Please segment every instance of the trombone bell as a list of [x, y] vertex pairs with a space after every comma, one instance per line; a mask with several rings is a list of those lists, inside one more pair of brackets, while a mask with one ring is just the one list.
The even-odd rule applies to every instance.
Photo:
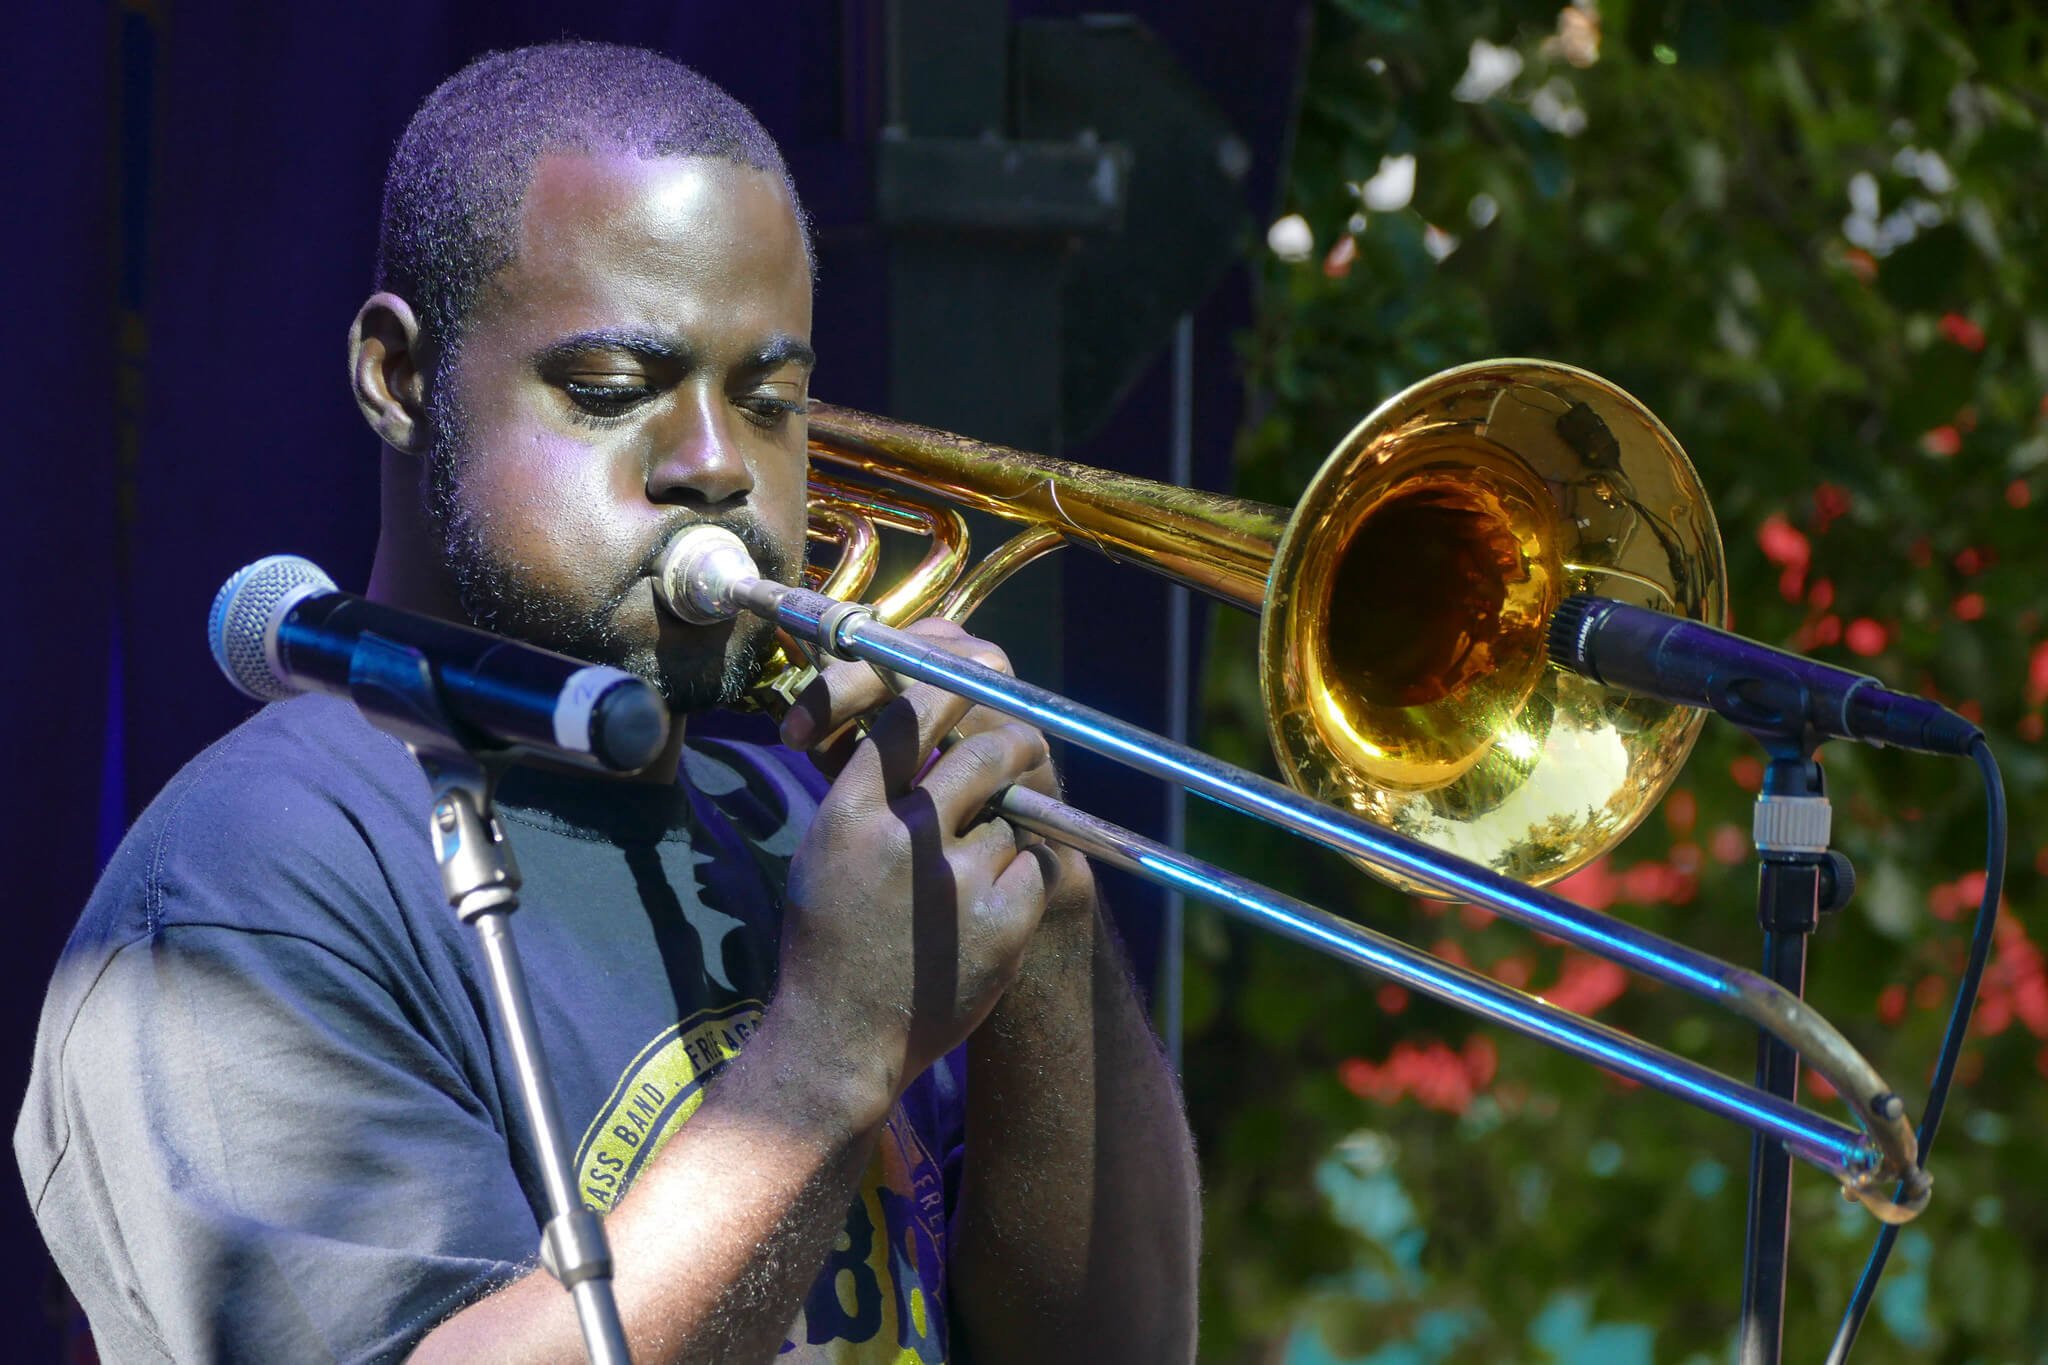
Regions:
[[1600, 856], [1634, 828], [1673, 782], [1704, 721], [1700, 712], [1630, 696], [1549, 667], [1543, 635], [1554, 608], [1572, 592], [1596, 592], [1719, 625], [1725, 572], [1718, 529], [1696, 473], [1673, 436], [1632, 396], [1588, 372], [1548, 361], [1506, 360], [1453, 368], [1395, 395], [1350, 433], [1316, 473], [1276, 548], [1261, 625], [1261, 671], [1268, 730], [1284, 774], [1302, 792], [1531, 886], [1557, 880]]

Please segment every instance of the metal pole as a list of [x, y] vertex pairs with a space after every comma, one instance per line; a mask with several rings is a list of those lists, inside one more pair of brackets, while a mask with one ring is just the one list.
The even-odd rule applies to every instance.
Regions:
[[550, 1212], [542, 1237], [541, 1262], [572, 1294], [588, 1359], [595, 1365], [630, 1365], [630, 1356], [612, 1289], [612, 1264], [600, 1217], [584, 1207], [576, 1195], [566, 1153], [565, 1139], [509, 918], [517, 906], [518, 875], [500, 825], [489, 812], [487, 786], [434, 761], [426, 765], [437, 792], [430, 827], [450, 904], [480, 938], [503, 1035], [511, 1054]]
[[[1809, 942], [1824, 908], [1837, 908], [1847, 897], [1840, 876], [1824, 887], [1824, 873], [1830, 866], [1831, 811], [1820, 770], [1806, 744], [1778, 741], [1757, 801], [1753, 832], [1761, 861], [1758, 885], [1758, 920], [1764, 935], [1764, 970], [1766, 977], [1796, 997], [1803, 996]], [[1759, 1132], [1752, 1141], [1738, 1353], [1739, 1365], [1776, 1365], [1780, 1362], [1789, 1251], [1792, 1158], [1783, 1145]], [[1793, 1104], [1798, 1100], [1800, 1063], [1799, 1055], [1778, 1038], [1759, 1031], [1755, 1084], [1760, 1090]]]

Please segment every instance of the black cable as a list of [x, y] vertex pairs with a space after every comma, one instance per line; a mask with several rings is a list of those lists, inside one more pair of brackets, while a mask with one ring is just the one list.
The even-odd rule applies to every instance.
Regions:
[[[1924, 1169], [1930, 1154], [1994, 940], [1998, 906], [2001, 899], [2007, 852], [2007, 810], [2001, 775], [1987, 742], [1979, 737], [1970, 750], [1985, 780], [1987, 807], [1986, 880], [1965, 970], [1959, 983], [1950, 1021], [1940, 1050], [1918, 1136], [1918, 1159]], [[1876, 1287], [1901, 1229], [1897, 1224], [1882, 1228], [1841, 1322], [1826, 1365], [1844, 1365], [1875, 1295]]]

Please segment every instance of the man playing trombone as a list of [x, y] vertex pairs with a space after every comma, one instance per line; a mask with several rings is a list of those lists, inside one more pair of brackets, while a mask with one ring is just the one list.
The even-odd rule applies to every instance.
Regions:
[[[350, 380], [381, 450], [381, 525], [369, 596], [631, 670], [660, 689], [674, 714], [669, 749], [633, 784], [521, 769], [499, 789], [525, 877], [521, 943], [585, 1204], [605, 1213], [624, 1325], [636, 1360], [1180, 1359], [1192, 1356], [1197, 1211], [1192, 1151], [1172, 1078], [1137, 1006], [1083, 857], [1034, 842], [983, 810], [1006, 785], [1054, 783], [1041, 736], [922, 685], [893, 696], [865, 666], [828, 668], [783, 724], [787, 744], [816, 752], [830, 784], [786, 751], [684, 736], [687, 716], [736, 700], [771, 641], [762, 625], [688, 626], [656, 607], [652, 565], [675, 530], [705, 520], [735, 531], [768, 573], [787, 579], [802, 562], [812, 279], [808, 233], [778, 150], [746, 111], [692, 72], [639, 50], [571, 43], [483, 57], [432, 93], [398, 144], [387, 181], [377, 286], [351, 330]], [[570, 1299], [533, 1260], [543, 1199], [467, 932], [447, 909], [422, 829], [428, 789], [411, 757], [341, 700], [305, 697], [266, 708], [187, 767], [144, 815], [108, 868], [52, 984], [16, 1148], [40, 1224], [110, 1359], [565, 1359], [581, 1351]], [[948, 626], [924, 626], [950, 648], [993, 663], [1000, 653]]]

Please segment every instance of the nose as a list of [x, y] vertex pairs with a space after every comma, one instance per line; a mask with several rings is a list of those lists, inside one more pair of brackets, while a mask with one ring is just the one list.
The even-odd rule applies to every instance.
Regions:
[[699, 392], [677, 407], [673, 420], [652, 433], [656, 443], [647, 474], [647, 497], [656, 504], [694, 503], [721, 504], [744, 496], [754, 488], [753, 474], [743, 455], [736, 425], [740, 419], [720, 394]]

